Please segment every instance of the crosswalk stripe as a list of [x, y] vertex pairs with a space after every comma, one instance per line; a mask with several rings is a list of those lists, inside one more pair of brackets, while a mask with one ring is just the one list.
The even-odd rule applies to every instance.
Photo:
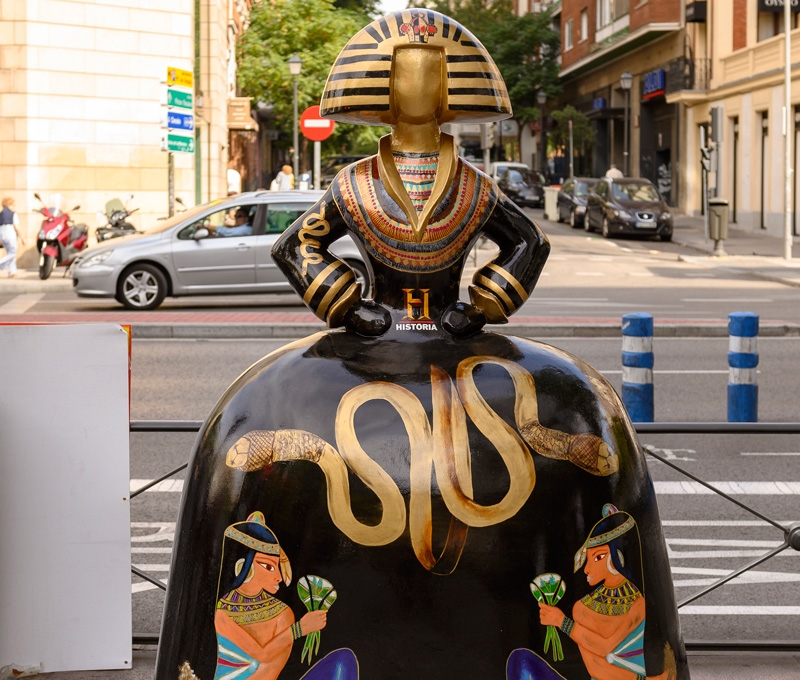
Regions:
[[[800, 482], [790, 481], [773, 481], [751, 482], [727, 481], [712, 481], [707, 483], [724, 493], [730, 495], [773, 495], [777, 496], [800, 495]], [[655, 481], [655, 487], [656, 493], [662, 495], [710, 495], [714, 492], [698, 482], [688, 481]], [[165, 492], [182, 493], [184, 482], [179, 479], [172, 479], [159, 482], [146, 492]], [[148, 484], [152, 480], [132, 479], [130, 483], [131, 492]]]
[[6, 303], [0, 307], [0, 314], [22, 314], [26, 312], [45, 296], [45, 293], [28, 293], [17, 295]]
[[686, 615], [735, 616], [751, 616], [755, 615], [770, 616], [800, 616], [800, 606], [730, 605], [688, 605], [681, 608], [679, 611], [682, 616]]

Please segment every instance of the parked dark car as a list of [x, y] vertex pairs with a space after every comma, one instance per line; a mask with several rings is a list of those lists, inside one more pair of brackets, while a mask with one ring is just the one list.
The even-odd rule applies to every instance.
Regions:
[[586, 215], [584, 225], [587, 232], [598, 228], [606, 239], [621, 234], [657, 236], [663, 241], [671, 241], [673, 233], [673, 223], [671, 214], [665, 201], [652, 182], [643, 178], [611, 178], [605, 177], [598, 180], [588, 195]]
[[557, 195], [557, 222], [568, 222], [574, 229], [583, 226], [584, 222], [588, 193], [597, 181], [597, 178], [577, 177], [571, 177], [564, 182]]
[[544, 207], [544, 190], [545, 180], [541, 173], [530, 171], [525, 171], [510, 166], [498, 179], [498, 186], [512, 201], [521, 206], [534, 207], [539, 208]]

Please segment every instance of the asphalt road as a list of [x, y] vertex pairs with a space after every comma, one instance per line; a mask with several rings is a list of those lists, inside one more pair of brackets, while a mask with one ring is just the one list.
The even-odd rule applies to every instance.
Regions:
[[[678, 601], [779, 544], [783, 534], [721, 497], [704, 494], [701, 487], [673, 469], [651, 458], [650, 463], [671, 560]], [[800, 436], [645, 435], [641, 443], [700, 478], [721, 484], [738, 501], [783, 524], [800, 521], [800, 483], [796, 465], [800, 459]], [[280, 345], [283, 341], [137, 341], [132, 345], [132, 419], [204, 419], [226, 387], [252, 363]], [[682, 627], [686, 640], [796, 640], [800, 622], [800, 553], [788, 550], [735, 581], [681, 609]], [[656, 340], [656, 421], [725, 421], [727, 372], [725, 337]], [[175, 479], [132, 500], [133, 563], [157, 577], [167, 579], [182, 474]], [[800, 338], [763, 338], [759, 340], [760, 361], [760, 421], [797, 421], [797, 355], [800, 350]], [[194, 434], [138, 434], [131, 436], [131, 478], [148, 481], [185, 462], [192, 448]], [[618, 391], [621, 386], [620, 339], [556, 339], [542, 340], [582, 357], [605, 374]], [[138, 634], [157, 633], [160, 624], [163, 593], [133, 576], [134, 631]]]

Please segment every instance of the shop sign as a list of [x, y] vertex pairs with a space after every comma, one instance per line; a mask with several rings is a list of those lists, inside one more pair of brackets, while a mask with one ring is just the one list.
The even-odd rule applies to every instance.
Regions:
[[664, 94], [665, 92], [665, 69], [659, 69], [648, 73], [644, 76], [643, 99], [647, 100]]
[[[758, 0], [758, 12], [784, 12], [784, 0]], [[800, 0], [791, 0], [791, 4], [790, 7], [791, 11], [796, 13], [800, 12]]]
[[601, 97], [593, 100], [593, 110], [602, 110], [606, 108], [606, 98]]
[[251, 97], [235, 97], [228, 99], [228, 128], [236, 130], [253, 130], [257, 128], [257, 124], [250, 114], [250, 107]]

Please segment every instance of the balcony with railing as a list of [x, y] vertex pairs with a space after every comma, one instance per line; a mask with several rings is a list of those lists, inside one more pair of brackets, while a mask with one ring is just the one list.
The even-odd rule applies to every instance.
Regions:
[[[779, 73], [784, 67], [785, 35], [781, 34], [737, 51], [721, 60], [720, 78], [718, 83], [715, 79], [715, 86], [722, 86], [745, 79]], [[800, 59], [800, 28], [791, 31], [791, 63], [796, 64]]]
[[666, 74], [665, 93], [669, 94], [683, 90], [700, 91], [708, 91], [710, 75], [710, 59], [705, 58], [695, 59], [684, 57], [679, 57], [669, 62]]

